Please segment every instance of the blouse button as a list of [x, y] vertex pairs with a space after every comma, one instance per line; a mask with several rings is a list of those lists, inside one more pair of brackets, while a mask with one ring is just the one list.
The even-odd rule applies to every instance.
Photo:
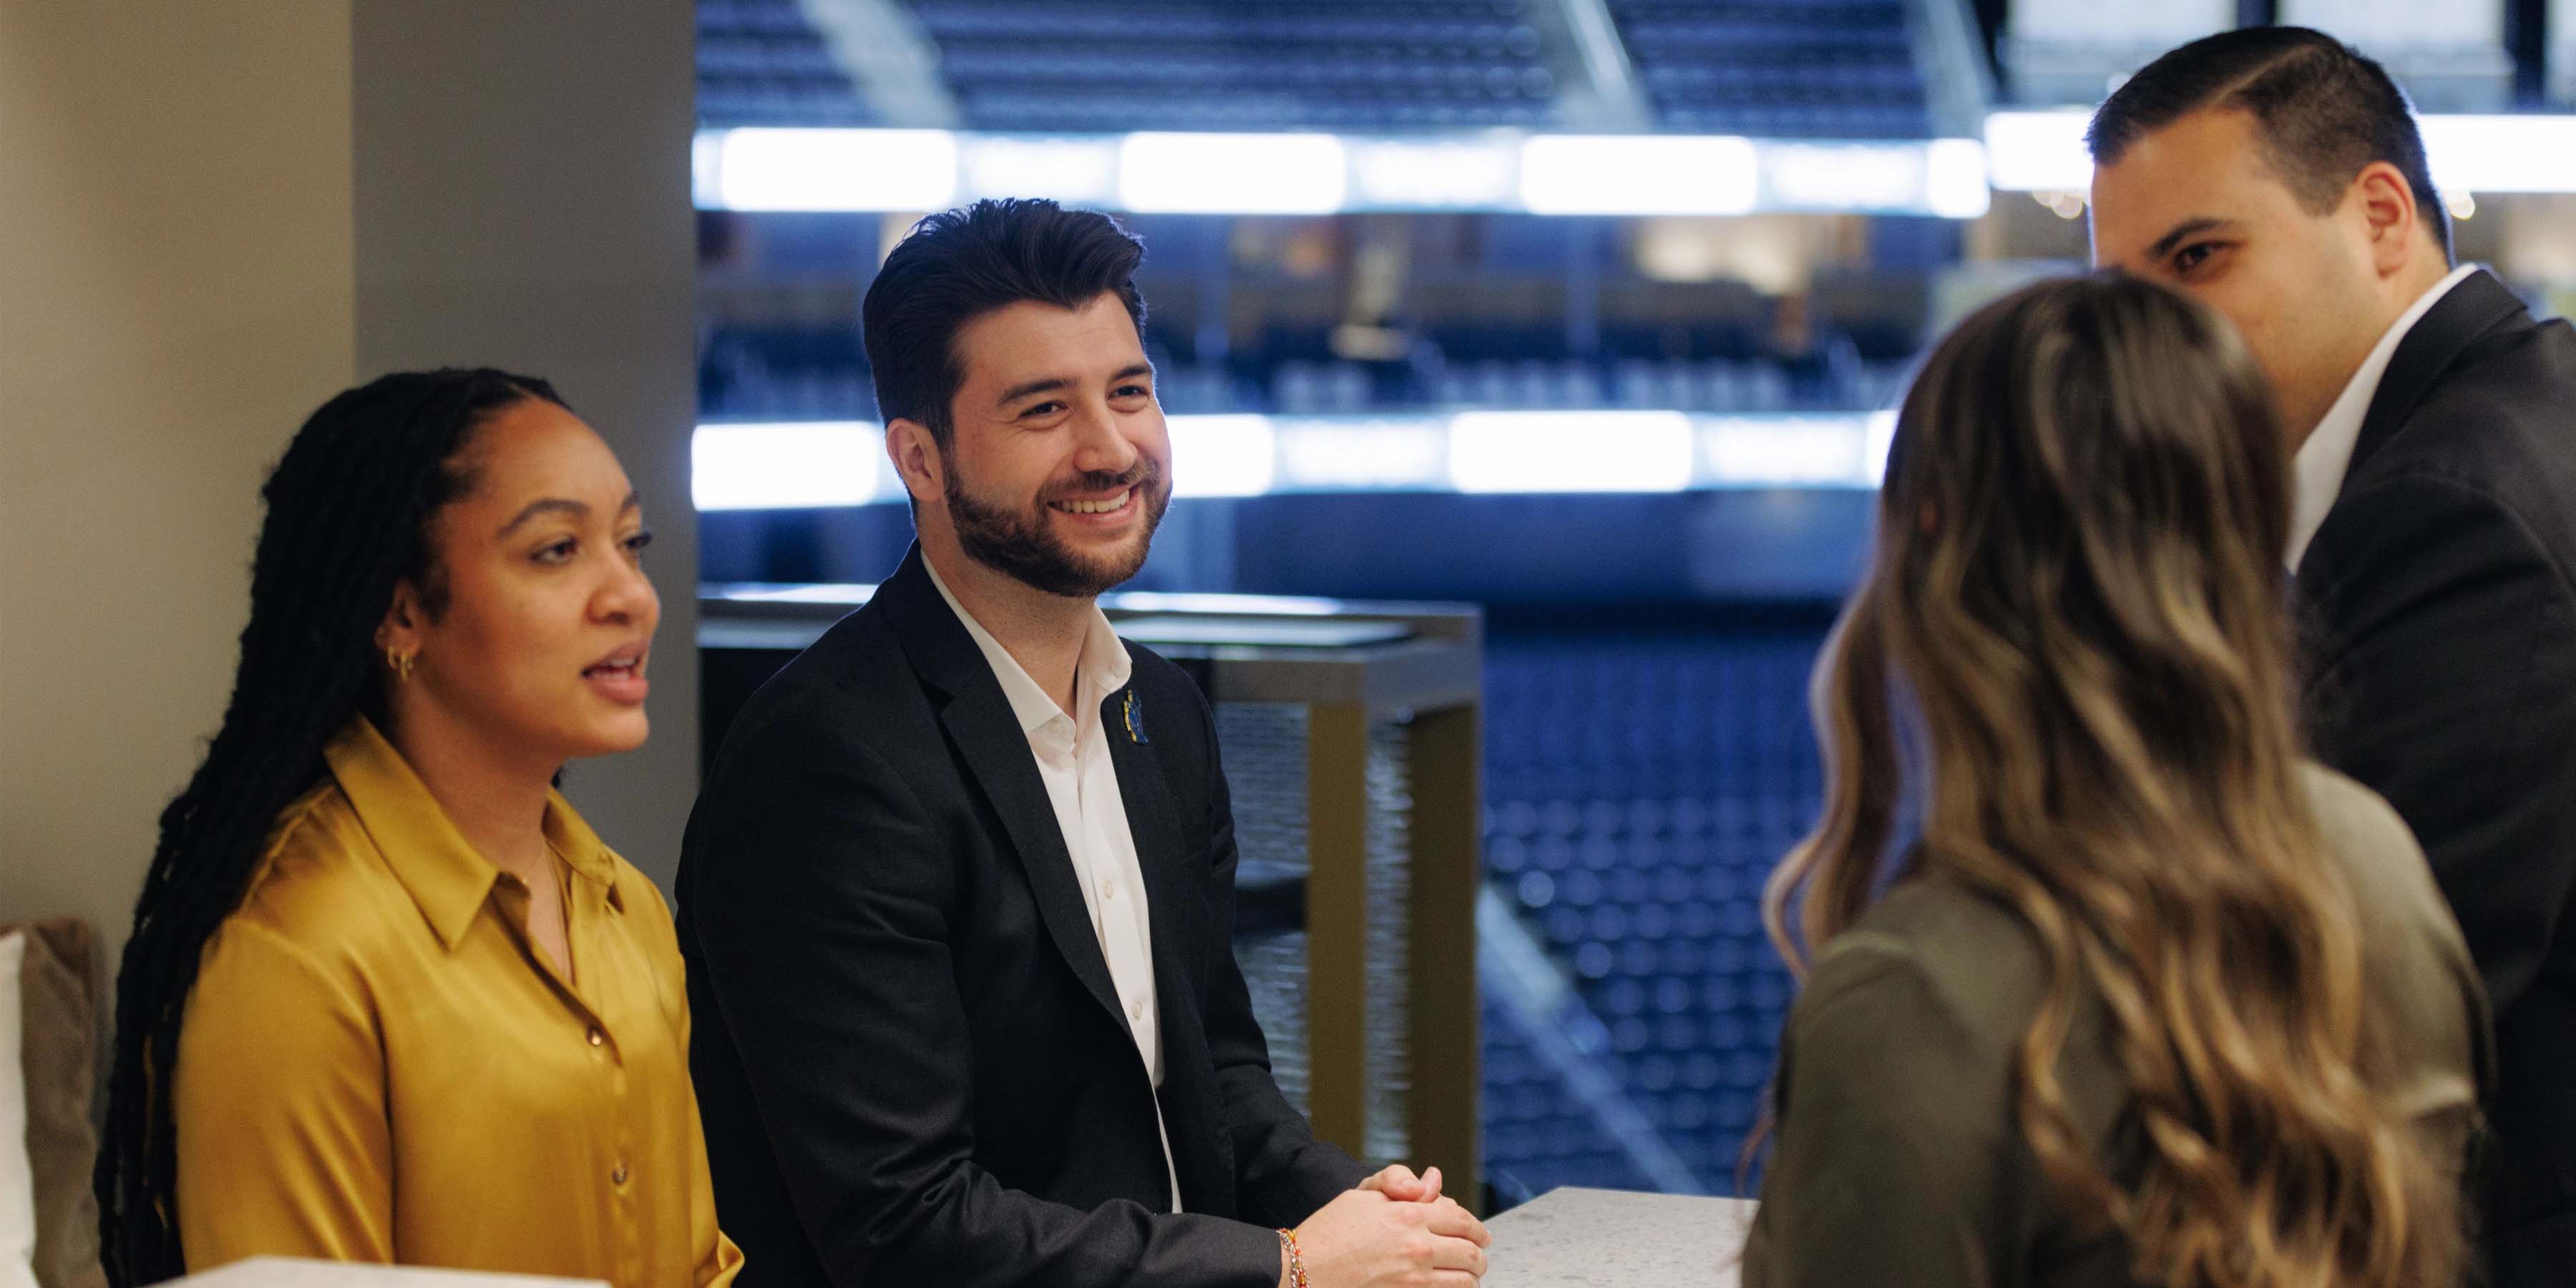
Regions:
[[625, 1163], [621, 1162], [616, 1167], [612, 1175], [613, 1184], [620, 1187], [626, 1185], [629, 1178], [629, 1172]]
[[604, 1035], [600, 1029], [594, 1026], [588, 1030], [587, 1039], [590, 1046], [597, 1047], [603, 1046], [604, 1041]]

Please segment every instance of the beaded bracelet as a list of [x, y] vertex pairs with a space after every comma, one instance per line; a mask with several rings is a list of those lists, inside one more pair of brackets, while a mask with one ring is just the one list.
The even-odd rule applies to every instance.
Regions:
[[1309, 1288], [1307, 1276], [1294, 1230], [1280, 1227], [1277, 1231], [1288, 1268], [1286, 1283], [1288, 1288]]

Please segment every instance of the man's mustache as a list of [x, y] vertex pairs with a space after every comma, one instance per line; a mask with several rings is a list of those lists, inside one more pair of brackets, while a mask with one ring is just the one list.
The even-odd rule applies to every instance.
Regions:
[[1123, 490], [1129, 487], [1160, 482], [1160, 468], [1149, 458], [1141, 458], [1135, 465], [1122, 472], [1087, 471], [1072, 483], [1054, 489], [1043, 499], [1050, 501], [1063, 499], [1067, 495]]

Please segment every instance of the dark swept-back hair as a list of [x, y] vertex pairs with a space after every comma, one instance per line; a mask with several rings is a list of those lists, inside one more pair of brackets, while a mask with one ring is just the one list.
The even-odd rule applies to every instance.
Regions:
[[1143, 243], [1103, 213], [1063, 209], [1048, 199], [990, 199], [923, 218], [891, 252], [865, 295], [862, 312], [863, 340], [882, 420], [909, 419], [925, 426], [944, 450], [953, 430], [951, 404], [964, 379], [963, 361], [954, 344], [958, 332], [979, 316], [1021, 301], [1036, 301], [1067, 309], [1081, 308], [1104, 293], [1116, 293], [1142, 338], [1146, 307], [1132, 280], [1143, 256]]
[[[2361, 913], [2302, 787], [2291, 630], [2281, 607], [2291, 509], [2290, 463], [2264, 378], [2230, 327], [2208, 308], [2137, 278], [2110, 275], [2039, 283], [1983, 308], [1941, 341], [1902, 403], [1881, 497], [1874, 557], [1818, 663], [1814, 700], [1828, 787], [1821, 819], [1767, 883], [1765, 923], [1795, 972], [1861, 919], [1900, 872], [1956, 883], [2012, 910], [2039, 951], [2040, 996], [2012, 1058], [2014, 1121], [2066, 1211], [2126, 1237], [2139, 1282], [2186, 1288], [2408, 1288], [2455, 1283], [2464, 1250], [2455, 1157], [2406, 1104], [2395, 1021], [2365, 995]], [[2088, 994], [2097, 999], [2131, 1098], [2135, 1156], [2088, 1137], [2058, 1072]]]
[[2430, 176], [2425, 149], [2408, 99], [2380, 64], [2325, 33], [2303, 27], [2273, 26], [2228, 30], [2167, 51], [2121, 85], [2095, 110], [2085, 140], [2095, 163], [2112, 165], [2141, 137], [2202, 109], [2243, 110], [2254, 116], [2267, 161], [2311, 214], [2332, 211], [2356, 176], [2371, 163], [2386, 162], [2400, 170], [2447, 261], [2454, 254], [2450, 222]]
[[401, 582], [414, 584], [433, 617], [445, 610], [444, 577], [434, 556], [429, 527], [440, 509], [476, 486], [466, 455], [476, 428], [507, 408], [533, 399], [563, 405], [543, 380], [487, 369], [391, 374], [331, 398], [302, 425], [263, 487], [266, 512], [251, 571], [251, 608], [229, 705], [202, 764], [165, 811], [117, 981], [116, 1030], [105, 1134], [93, 1181], [101, 1210], [103, 1257], [111, 1282], [121, 1288], [182, 1275], [171, 1090], [185, 1008], [210, 936], [240, 904], [280, 812], [323, 779], [325, 745], [357, 712], [380, 709], [383, 667], [373, 641]]

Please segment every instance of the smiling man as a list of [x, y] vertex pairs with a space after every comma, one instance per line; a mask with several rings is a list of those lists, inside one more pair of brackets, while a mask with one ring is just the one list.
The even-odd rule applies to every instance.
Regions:
[[729, 732], [692, 817], [678, 879], [698, 1078], [720, 1211], [748, 1258], [742, 1285], [1165, 1286], [1472, 1284], [1484, 1269], [1484, 1229], [1425, 1176], [1396, 1165], [1374, 1174], [1314, 1135], [1276, 1087], [1230, 943], [1237, 846], [1209, 707], [1180, 669], [1116, 635], [1094, 600], [1139, 571], [1171, 495], [1169, 441], [1140, 336], [1144, 307], [1132, 281], [1143, 247], [1104, 216], [1011, 200], [931, 216], [894, 249], [866, 296], [863, 321], [890, 457], [909, 492], [920, 542], [867, 606], [842, 621], [755, 695]]
[[2494, 1138], [2482, 1201], [2494, 1285], [2565, 1285], [2576, 1262], [2576, 329], [2537, 321], [2488, 273], [2451, 264], [2450, 235], [2405, 98], [2378, 65], [2317, 31], [2259, 27], [2211, 37], [2165, 54], [2115, 91], [2091, 122], [2095, 260], [2179, 288], [2228, 315], [2270, 377], [2297, 460], [2291, 549], [2309, 653], [2306, 708], [2316, 755], [2389, 798], [2419, 837], [2477, 961], [2495, 1013], [2499, 1065], [2487, 1104]]

